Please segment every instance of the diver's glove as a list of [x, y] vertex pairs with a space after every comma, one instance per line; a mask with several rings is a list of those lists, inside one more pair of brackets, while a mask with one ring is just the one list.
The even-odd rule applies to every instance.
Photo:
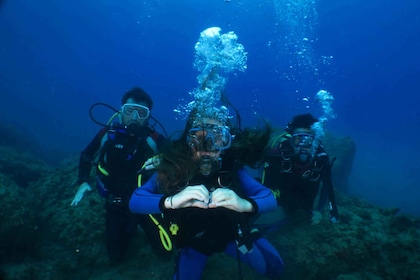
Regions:
[[312, 225], [316, 225], [319, 224], [322, 218], [322, 213], [316, 210], [312, 210]]
[[80, 185], [76, 194], [71, 204], [71, 206], [77, 206], [77, 205], [81, 200], [82, 199], [85, 192], [86, 191], [91, 191], [91, 189], [90, 185], [86, 182], [85, 182]]
[[333, 224], [334, 222], [334, 224], [339, 222], [338, 218], [337, 218], [333, 216], [330, 218], [330, 219]]
[[160, 163], [160, 155], [156, 155], [148, 159], [143, 165], [142, 169], [147, 170], [151, 170], [156, 168]]
[[337, 223], [339, 222], [338, 213], [337, 207], [332, 207], [330, 203], [330, 219], [332, 223]]
[[330, 214], [330, 221], [333, 223], [338, 223], [339, 221], [338, 217], [338, 213], [334, 213], [336, 214]]

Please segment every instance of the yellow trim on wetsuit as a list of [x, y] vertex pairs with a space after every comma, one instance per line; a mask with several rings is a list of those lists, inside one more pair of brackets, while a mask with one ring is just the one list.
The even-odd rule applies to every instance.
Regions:
[[98, 163], [97, 167], [98, 169], [103, 175], [108, 176], [109, 176], [109, 174], [107, 170], [102, 167], [100, 163]]
[[138, 174], [138, 182], [137, 186], [140, 187], [141, 187], [142, 183], [141, 185], [142, 179], [142, 174], [144, 169], [146, 165], [147, 159], [146, 161], [142, 166], [140, 170], [138, 172], [139, 176]]
[[140, 187], [141, 187], [142, 173], [139, 173], [138, 178], [138, 182], [137, 186]]

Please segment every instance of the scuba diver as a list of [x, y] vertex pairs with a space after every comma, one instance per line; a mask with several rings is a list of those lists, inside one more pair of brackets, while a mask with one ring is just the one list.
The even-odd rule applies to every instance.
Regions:
[[276, 209], [276, 201], [270, 190], [251, 177], [244, 168], [245, 164], [252, 166], [263, 158], [265, 147], [270, 139], [271, 129], [268, 123], [263, 130], [252, 129], [237, 130], [235, 135], [231, 134], [228, 109], [223, 107], [207, 107], [201, 111], [196, 108], [190, 113], [186, 126], [180, 138], [171, 142], [160, 156], [160, 163], [156, 167], [156, 172], [147, 183], [136, 189], [130, 200], [130, 210], [135, 213], [144, 214], [144, 213], [163, 214], [170, 224], [170, 230], [178, 250], [177, 264], [173, 279], [200, 279], [209, 256], [218, 252], [223, 252], [237, 259], [240, 279], [242, 279], [241, 262], [250, 266], [258, 272], [271, 278], [278, 279], [284, 268], [283, 260], [268, 240], [252, 232], [249, 223], [249, 217]]
[[[117, 110], [108, 105], [101, 103], [94, 104], [90, 110], [90, 116], [94, 122], [104, 126], [96, 135], [90, 143], [81, 153], [79, 163], [78, 182], [79, 188], [70, 206], [77, 206], [86, 191], [90, 191], [90, 172], [93, 164], [96, 168], [96, 178], [98, 191], [105, 199], [105, 227], [107, 252], [111, 263], [117, 263], [121, 261], [128, 247], [130, 240], [135, 233], [138, 225], [143, 228], [154, 250], [159, 256], [166, 257], [170, 255], [172, 247], [170, 240], [164, 240], [160, 231], [164, 231], [161, 224], [162, 218], [158, 215], [137, 215], [130, 212], [128, 206], [129, 198], [136, 187], [146, 181], [151, 174], [144, 165], [147, 160], [158, 154], [167, 142], [167, 138], [156, 131], [153, 126], [148, 123], [151, 118], [166, 132], [162, 125], [151, 116], [153, 101], [147, 92], [137, 86], [124, 93], [121, 110]], [[107, 125], [97, 122], [92, 115], [92, 109], [97, 105], [103, 105], [117, 112], [112, 116]]]
[[[338, 211], [331, 176], [332, 161], [330, 164], [329, 156], [322, 145], [319, 140], [315, 141], [316, 136], [312, 126], [318, 120], [310, 114], [302, 114], [296, 115], [286, 128], [286, 133], [277, 136], [272, 142], [270, 151], [263, 170], [261, 182], [266, 186], [271, 188], [276, 198], [279, 207], [277, 221], [278, 225], [284, 222], [286, 217], [290, 217], [302, 210], [305, 215], [310, 215], [312, 224], [317, 224], [321, 221], [325, 207], [328, 201], [330, 218], [333, 223], [338, 222]], [[261, 221], [257, 221], [254, 222], [257, 226]]]

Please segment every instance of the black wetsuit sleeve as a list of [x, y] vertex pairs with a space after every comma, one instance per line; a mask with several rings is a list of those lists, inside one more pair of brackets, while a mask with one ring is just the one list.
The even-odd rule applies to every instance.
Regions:
[[95, 157], [101, 146], [101, 142], [103, 137], [106, 133], [108, 128], [104, 128], [96, 134], [96, 135], [86, 148], [82, 151], [80, 157], [79, 161], [78, 180], [78, 185], [79, 185], [85, 182], [88, 182], [92, 165], [92, 163]]
[[323, 189], [321, 194], [320, 205], [325, 205], [325, 204], [327, 200], [329, 201], [330, 217], [335, 219], [338, 220], [338, 210], [333, 186], [331, 176], [331, 169], [332, 167], [330, 163], [329, 159], [328, 157], [325, 165], [325, 169], [323, 173]]

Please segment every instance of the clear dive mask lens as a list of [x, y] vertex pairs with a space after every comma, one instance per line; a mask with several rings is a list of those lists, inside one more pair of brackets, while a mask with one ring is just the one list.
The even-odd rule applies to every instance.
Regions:
[[296, 133], [292, 135], [292, 144], [297, 148], [309, 149], [311, 148], [313, 143], [314, 137], [312, 134], [308, 133]]
[[139, 119], [146, 119], [149, 117], [150, 113], [150, 111], [148, 107], [139, 104], [127, 103], [122, 106], [121, 113], [125, 116], [130, 117], [134, 117], [136, 113]]
[[228, 126], [212, 125], [207, 125], [191, 128], [188, 133], [187, 139], [188, 143], [192, 146], [209, 145], [205, 147], [209, 150], [224, 150], [229, 148], [231, 144], [232, 136], [230, 133], [230, 130]]

